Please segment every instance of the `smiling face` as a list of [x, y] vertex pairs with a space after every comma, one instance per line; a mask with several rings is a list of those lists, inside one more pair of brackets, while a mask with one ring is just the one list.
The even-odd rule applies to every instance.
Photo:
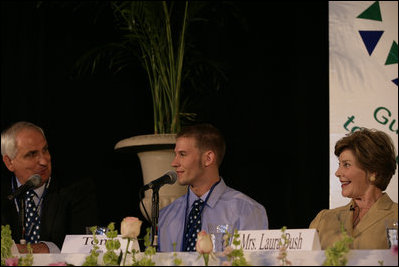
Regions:
[[179, 184], [184, 185], [195, 185], [201, 182], [203, 176], [205, 171], [204, 168], [203, 157], [205, 156], [201, 152], [196, 145], [195, 139], [191, 137], [181, 137], [176, 140], [175, 151], [175, 157], [171, 164], [176, 170], [178, 176], [178, 180]]
[[24, 184], [33, 174], [39, 174], [42, 178], [42, 183], [46, 182], [49, 178], [51, 174], [51, 157], [48, 148], [47, 142], [43, 135], [37, 130], [33, 128], [25, 128], [18, 133], [16, 137], [17, 155], [12, 160], [8, 156], [4, 156], [3, 159], [8, 169], [15, 174], [21, 184]]
[[339, 156], [339, 166], [335, 174], [339, 179], [341, 183], [342, 192], [342, 196], [350, 198], [360, 198], [364, 196], [366, 192], [371, 186], [367, 172], [361, 169], [353, 153], [350, 149], [345, 149]]

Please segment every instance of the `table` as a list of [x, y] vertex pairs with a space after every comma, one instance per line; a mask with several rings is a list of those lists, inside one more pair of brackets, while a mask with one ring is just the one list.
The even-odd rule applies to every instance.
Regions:
[[[398, 255], [394, 255], [392, 251], [388, 250], [351, 250], [348, 254], [348, 266], [378, 266], [380, 265], [379, 261], [383, 261], [384, 266], [398, 266]], [[288, 251], [287, 259], [291, 261], [293, 266], [316, 266], [321, 265], [325, 259], [325, 251], [321, 250], [315, 251]], [[34, 261], [32, 265], [41, 266], [56, 262], [66, 262], [78, 266], [82, 264], [88, 254], [34, 254]], [[252, 266], [277, 266], [281, 264], [277, 259], [278, 251], [268, 251], [266, 252], [244, 252], [246, 258]], [[182, 259], [184, 266], [203, 266], [204, 262], [202, 257], [198, 257], [199, 254], [195, 252], [176, 252], [178, 258]], [[151, 259], [158, 265], [169, 266], [173, 266], [173, 253], [158, 253]], [[221, 264], [225, 258], [221, 257], [210, 258], [209, 265], [214, 266], [221, 265]], [[131, 260], [130, 256], [127, 257], [127, 263]], [[103, 255], [99, 255], [100, 263]]]

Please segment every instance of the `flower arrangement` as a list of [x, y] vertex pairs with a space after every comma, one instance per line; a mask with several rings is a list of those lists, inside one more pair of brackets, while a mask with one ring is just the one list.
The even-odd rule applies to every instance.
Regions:
[[103, 261], [105, 265], [119, 265], [121, 260], [122, 255], [122, 251], [119, 256], [116, 254], [115, 250], [118, 250], [120, 247], [120, 242], [118, 239], [114, 239], [116, 238], [118, 234], [117, 230], [115, 230], [113, 221], [108, 226], [108, 230], [106, 234], [106, 235], [108, 239], [105, 245], [106, 245], [106, 251], [103, 256]]
[[181, 258], [177, 257], [176, 248], [176, 242], [173, 242], [173, 252], [174, 250], [173, 257], [173, 262], [175, 266], [181, 266], [183, 263]]
[[[122, 261], [122, 266], [126, 266], [126, 258], [128, 254], [132, 254], [132, 266], [153, 266], [156, 264], [152, 260], [152, 256], [155, 255], [156, 251], [154, 247], [150, 246], [151, 242], [149, 237], [151, 230], [147, 227], [147, 233], [144, 239], [144, 244], [146, 247], [145, 251], [141, 259], [137, 259], [136, 256], [140, 251], [133, 249], [130, 253], [129, 249], [129, 245], [132, 240], [137, 238], [140, 233], [140, 228], [142, 224], [142, 221], [135, 217], [125, 217], [121, 223], [121, 237], [128, 239], [127, 245], [124, 253], [117, 255], [115, 251], [120, 248], [120, 243], [118, 239], [114, 239], [118, 236], [117, 230], [114, 230], [114, 223], [109, 223], [106, 235], [108, 239], [106, 243], [106, 251], [103, 256], [103, 261], [105, 265], [120, 265]], [[83, 266], [98, 266], [98, 258], [99, 254], [97, 250], [99, 249], [98, 244], [98, 240], [96, 236], [96, 225], [90, 229], [93, 234], [93, 248], [90, 255], [87, 256]], [[123, 255], [123, 261], [121, 260]]]
[[11, 248], [13, 244], [13, 240], [12, 240], [10, 227], [9, 225], [3, 226], [2, 224], [1, 229], [1, 264], [2, 266], [6, 264], [5, 263], [6, 259], [12, 258], [12, 255]]
[[93, 237], [93, 247], [89, 254], [85, 259], [84, 264], [83, 262], [82, 266], [97, 266], [98, 258], [99, 254], [98, 250], [99, 248], [98, 244], [99, 242], [95, 234], [97, 229], [97, 226], [94, 226], [90, 228], [91, 233], [92, 231]]
[[[399, 245], [395, 244], [391, 246], [390, 250], [394, 256], [395, 255], [398, 256], [398, 246]], [[384, 260], [379, 260], [378, 263], [380, 266], [384, 266]]]
[[396, 244], [397, 245], [393, 245], [391, 248], [391, 250], [394, 255], [398, 255], [398, 245]]
[[155, 262], [153, 261], [152, 260], [152, 256], [156, 254], [156, 250], [155, 248], [151, 246], [151, 242], [150, 237], [151, 230], [152, 229], [148, 228], [146, 230], [146, 234], [144, 238], [144, 244], [146, 248], [142, 257], [140, 260], [136, 259], [136, 254], [140, 252], [134, 249], [132, 251], [132, 266], [155, 266]]
[[27, 249], [28, 253], [24, 256], [19, 257], [13, 256], [12, 251], [12, 247], [14, 243], [12, 239], [10, 227], [9, 225], [5, 225], [4, 227], [2, 224], [1, 229], [1, 265], [12, 266], [32, 266], [33, 262], [32, 248], [31, 247], [29, 243], [27, 245]]
[[121, 225], [121, 232], [122, 238], [127, 238], [128, 240], [124, 256], [123, 262], [123, 266], [125, 266], [127, 253], [128, 254], [129, 254], [128, 250], [131, 239], [137, 239], [137, 237], [140, 233], [140, 228], [143, 222], [136, 217], [127, 217], [122, 220]]
[[345, 266], [347, 262], [346, 254], [350, 251], [349, 245], [353, 242], [353, 238], [348, 235], [344, 228], [343, 224], [341, 224], [341, 231], [343, 235], [342, 239], [336, 242], [330, 247], [325, 250], [326, 259], [323, 264], [323, 266]]
[[203, 230], [202, 231], [198, 233], [197, 238], [196, 247], [196, 251], [204, 258], [205, 266], [208, 266], [209, 259], [209, 255], [212, 255], [213, 257], [213, 244], [210, 235]]
[[287, 258], [287, 249], [289, 245], [289, 241], [285, 232], [286, 228], [286, 226], [283, 226], [281, 229], [282, 234], [279, 243], [280, 248], [279, 249], [279, 254], [277, 258], [277, 259], [281, 261], [281, 266], [288, 266], [292, 265], [291, 260], [290, 262]]
[[[241, 242], [239, 238], [240, 236], [237, 229], [234, 230], [234, 231], [232, 243], [234, 247], [234, 248], [230, 245], [228, 245], [225, 249], [222, 254], [223, 255], [227, 257], [228, 261], [223, 262], [222, 265], [241, 266], [250, 266], [250, 263], [246, 260], [242, 247], [240, 246]], [[225, 236], [227, 242], [231, 237], [231, 234], [229, 233]]]
[[[118, 239], [114, 239], [118, 236], [117, 230], [115, 230], [114, 224], [112, 221], [108, 226], [108, 230], [106, 234], [108, 239], [106, 243], [106, 251], [103, 256], [103, 261], [105, 265], [119, 265], [121, 261], [122, 252], [119, 256], [114, 252], [120, 248], [120, 243]], [[93, 247], [89, 255], [86, 257], [85, 262], [81, 265], [86, 266], [98, 266], [98, 258], [99, 254], [98, 250], [99, 248], [98, 244], [99, 242], [95, 234], [98, 227], [94, 226], [90, 228], [90, 229], [93, 234]]]

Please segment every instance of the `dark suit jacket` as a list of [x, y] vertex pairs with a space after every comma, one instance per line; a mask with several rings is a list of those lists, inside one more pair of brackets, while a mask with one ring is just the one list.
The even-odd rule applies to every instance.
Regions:
[[[98, 215], [95, 192], [93, 183], [88, 180], [83, 180], [64, 187], [60, 185], [56, 178], [52, 177], [48, 190], [44, 197], [41, 216], [40, 240], [45, 241], [50, 241], [54, 243], [61, 249], [66, 234], [85, 234], [85, 227], [88, 226], [98, 225]], [[17, 244], [21, 238], [21, 229], [18, 225], [18, 215], [15, 202], [8, 200], [7, 196], [11, 193], [11, 177], [1, 177], [1, 224], [5, 225], [9, 224], [12, 232], [12, 236]]]

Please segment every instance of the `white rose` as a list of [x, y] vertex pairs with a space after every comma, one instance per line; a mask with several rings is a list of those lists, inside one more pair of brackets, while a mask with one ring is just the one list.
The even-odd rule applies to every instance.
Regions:
[[202, 231], [198, 233], [196, 247], [196, 251], [201, 254], [208, 254], [212, 252], [213, 250], [213, 244], [210, 235], [208, 234], [203, 230]]
[[121, 225], [121, 234], [123, 238], [138, 238], [136, 237], [140, 234], [140, 230], [142, 222], [142, 221], [135, 217], [126, 217], [122, 220]]

